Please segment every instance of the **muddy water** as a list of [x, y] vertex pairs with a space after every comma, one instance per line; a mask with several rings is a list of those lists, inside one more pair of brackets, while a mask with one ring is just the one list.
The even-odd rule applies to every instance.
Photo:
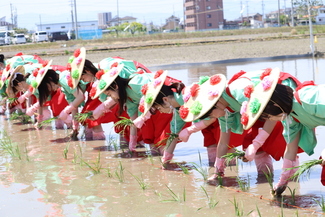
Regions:
[[[146, 153], [144, 148], [138, 150], [139, 154], [131, 157], [120, 148], [117, 135], [112, 131], [112, 124], [104, 124], [107, 141], [68, 141], [64, 138], [68, 135], [68, 130], [53, 130], [50, 126], [41, 130], [35, 130], [32, 124], [21, 125], [15, 121], [8, 121], [6, 116], [0, 116], [1, 130], [7, 132], [15, 147], [18, 145], [20, 154], [13, 157], [5, 151], [1, 151], [0, 158], [0, 216], [155, 216], [236, 216], [235, 204], [241, 214], [252, 216], [281, 216], [321, 216], [321, 209], [314, 200], [320, 200], [325, 193], [324, 188], [320, 183], [319, 179], [321, 168], [316, 166], [308, 179], [304, 178], [297, 183], [293, 182], [289, 185], [296, 197], [292, 197], [289, 190], [285, 190], [282, 207], [280, 202], [270, 196], [269, 191], [270, 187], [266, 180], [256, 176], [255, 165], [240, 162], [238, 167], [227, 168], [223, 188], [207, 185], [202, 175], [197, 171], [193, 169], [187, 174], [181, 171], [166, 171], [160, 169], [160, 157], [141, 157]], [[324, 60], [318, 60], [314, 65], [315, 73], [311, 72], [311, 61], [306, 59], [232, 64], [205, 65], [198, 67], [185, 68], [181, 66], [167, 67], [171, 76], [182, 80], [187, 84], [197, 81], [199, 76], [217, 73], [224, 73], [229, 77], [240, 70], [252, 70], [270, 67], [280, 67], [283, 71], [295, 74], [301, 81], [315, 79], [317, 83], [325, 83], [325, 76], [317, 66], [325, 67]], [[180, 143], [175, 151], [175, 161], [179, 163], [186, 162], [185, 166], [192, 167], [191, 161], [201, 166], [202, 170], [212, 173], [214, 171], [208, 168], [206, 151], [202, 146], [202, 137], [200, 133], [196, 133], [190, 139], [188, 143]], [[320, 127], [316, 130], [319, 143], [313, 156], [300, 155], [300, 162], [312, 159], [317, 159], [322, 148], [325, 134], [324, 127]], [[249, 188], [246, 193], [241, 190], [236, 180], [237, 174], [241, 180], [249, 182]], [[275, 171], [274, 182], [278, 181], [282, 162], [274, 162]], [[95, 175], [96, 168], [100, 168], [100, 172]], [[151, 67], [154, 71], [160, 67]], [[2, 134], [2, 140], [6, 135]]]

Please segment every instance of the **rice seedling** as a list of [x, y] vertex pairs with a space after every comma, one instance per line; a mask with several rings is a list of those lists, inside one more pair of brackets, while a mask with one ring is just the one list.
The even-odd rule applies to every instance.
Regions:
[[322, 195], [321, 201], [314, 199], [313, 199], [321, 209], [323, 213], [324, 211], [325, 213], [325, 201], [323, 196]]
[[109, 167], [105, 169], [107, 173], [107, 177], [112, 178], [113, 177], [113, 173], [112, 175], [111, 171]]
[[286, 187], [289, 189], [291, 198], [291, 204], [294, 205], [295, 205], [295, 198], [296, 192], [296, 188], [292, 189], [288, 186]]
[[10, 156], [15, 157], [16, 157], [21, 160], [21, 155], [20, 151], [19, 146], [14, 144], [9, 136], [6, 132], [3, 132], [3, 137], [0, 141], [0, 146], [2, 147], [3, 151], [7, 152]]
[[7, 98], [9, 104], [11, 104], [15, 103], [15, 101], [19, 98]]
[[[234, 201], [228, 200], [234, 205], [235, 211], [235, 216], [241, 217], [239, 216], [244, 216], [243, 204], [240, 208], [239, 205], [239, 204], [236, 200], [234, 196]], [[246, 216], [250, 215], [253, 211], [252, 209], [251, 211], [246, 214]]]
[[256, 208], [258, 216], [258, 217], [262, 217], [261, 213], [256, 203]]
[[168, 136], [169, 134], [166, 144], [166, 148], [168, 148], [174, 140], [178, 138], [178, 134], [172, 133], [167, 133]]
[[273, 192], [273, 175], [268, 167], [267, 166], [268, 172], [268, 173], [263, 171], [264, 174], [270, 187], [272, 190]]
[[249, 175], [248, 174], [247, 182], [243, 180], [241, 180], [237, 175], [236, 179], [239, 186], [242, 191], [248, 191], [250, 187]]
[[88, 119], [92, 116], [92, 112], [89, 112], [85, 113], [78, 113], [74, 116], [77, 121], [82, 124]]
[[124, 134], [125, 131], [127, 127], [128, 127], [133, 125], [133, 121], [130, 119], [123, 117], [119, 117], [121, 120], [115, 123], [114, 126], [115, 127], [121, 128], [122, 130], [118, 133], [120, 134]]
[[139, 185], [142, 190], [146, 190], [149, 186], [149, 184], [147, 184], [144, 180], [142, 176], [142, 172], [141, 174], [141, 178], [138, 178], [140, 177], [133, 175], [135, 174], [130, 173], [136, 180], [137, 181]]
[[121, 182], [124, 182], [124, 171], [125, 169], [122, 164], [120, 160], [119, 163], [117, 170], [115, 171], [115, 175], [119, 181], [119, 182], [123, 183]]
[[69, 146], [71, 144], [68, 143], [64, 149], [63, 151], [63, 155], [64, 159], [67, 159], [67, 157]]
[[57, 119], [59, 118], [57, 117], [52, 117], [54, 118], [50, 118], [42, 121], [37, 125], [40, 127], [44, 126], [45, 125], [53, 123], [51, 122]]
[[29, 161], [30, 161], [29, 157], [26, 143], [25, 144], [25, 148], [26, 160]]
[[189, 175], [190, 174], [189, 169], [185, 166], [184, 166], [181, 164], [177, 163], [178, 166], [180, 167], [184, 174]]
[[207, 167], [203, 167], [202, 160], [201, 156], [199, 151], [198, 150], [199, 158], [199, 164], [195, 163], [196, 162], [190, 163], [193, 165], [193, 169], [197, 171], [202, 176], [204, 181], [207, 181], [209, 173], [208, 169]]
[[81, 162], [80, 163], [84, 164], [89, 168], [91, 169], [94, 174], [99, 174], [102, 168], [102, 166], [100, 162], [100, 153], [99, 151], [98, 156], [96, 160], [93, 164], [93, 166], [91, 165], [81, 158], [80, 157]]
[[[173, 190], [166, 185], [168, 192], [172, 198], [172, 199], [167, 200], [163, 200], [163, 202], [180, 202], [182, 201], [180, 196], [176, 194]], [[186, 193], [185, 188], [184, 186], [183, 195], [183, 200], [185, 203], [186, 197]]]
[[221, 157], [224, 158], [225, 158], [226, 163], [228, 166], [230, 162], [234, 159], [243, 158], [245, 156], [245, 152], [237, 150], [234, 150], [236, 151], [232, 153], [228, 153], [225, 155]]
[[208, 205], [210, 209], [212, 209], [216, 207], [218, 205], [219, 201], [216, 201], [215, 198], [211, 198], [208, 194], [206, 190], [203, 186], [200, 186], [203, 191], [205, 194], [208, 200]]
[[21, 123], [26, 124], [31, 122], [31, 117], [21, 112], [15, 112], [11, 114], [9, 120], [19, 120]]
[[305, 172], [306, 174], [306, 176], [309, 177], [311, 170], [312, 167], [316, 165], [318, 165], [322, 163], [322, 159], [319, 159], [315, 160], [311, 160], [304, 163], [299, 166], [287, 169], [294, 169], [298, 168], [298, 169], [291, 177], [292, 180], [298, 180]]

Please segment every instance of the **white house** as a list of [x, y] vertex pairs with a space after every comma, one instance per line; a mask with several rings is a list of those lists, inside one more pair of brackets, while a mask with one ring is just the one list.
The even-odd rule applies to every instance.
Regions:
[[318, 14], [315, 18], [316, 22], [316, 24], [325, 24], [325, 7], [321, 7], [323, 8], [318, 8]]
[[[36, 24], [38, 32], [39, 31], [45, 31], [49, 33], [54, 32], [62, 31], [66, 32], [73, 31], [75, 28], [74, 24], [71, 22], [66, 22], [64, 23], [58, 23], [40, 24]], [[78, 21], [78, 31], [83, 30], [98, 30], [98, 21], [96, 20], [92, 21]]]
[[135, 18], [130, 16], [126, 16], [121, 18], [119, 17], [115, 17], [109, 21], [109, 26], [117, 26], [119, 24], [125, 23], [129, 23], [136, 22], [137, 18]]

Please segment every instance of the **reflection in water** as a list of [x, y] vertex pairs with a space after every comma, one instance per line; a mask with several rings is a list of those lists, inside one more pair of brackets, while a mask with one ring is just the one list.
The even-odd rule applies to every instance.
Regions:
[[[257, 216], [256, 209], [257, 205], [263, 216], [279, 216], [282, 212], [286, 216], [293, 216], [296, 210], [289, 209], [289, 205], [282, 209], [278, 202], [272, 202], [269, 183], [257, 176], [255, 165], [240, 162], [237, 167], [227, 168], [224, 182], [227, 187], [221, 188], [207, 185], [204, 180], [204, 171], [213, 172], [208, 166], [206, 151], [202, 144], [202, 135], [197, 133], [191, 137], [188, 143], [180, 143], [175, 150], [175, 162], [188, 162], [176, 164], [176, 170], [162, 170], [159, 156], [147, 157], [146, 151], [141, 151], [135, 156], [124, 157], [120, 147], [112, 147], [110, 139], [117, 137], [111, 131], [112, 125], [108, 124], [104, 126], [108, 141], [65, 141], [68, 131], [64, 130], [52, 130], [46, 129], [34, 130], [32, 125], [16, 125], [14, 121], [4, 120], [5, 116], [0, 116], [0, 129], [8, 132], [15, 148], [18, 144], [21, 161], [17, 156], [12, 156], [0, 148], [1, 153], [0, 158], [0, 216], [117, 216], [214, 216], [218, 211], [218, 216], [234, 216], [234, 199], [240, 202], [239, 207], [246, 213], [253, 211]], [[205, 64], [184, 69], [180, 66], [168, 69], [171, 76], [184, 81], [187, 85], [198, 81], [199, 76], [212, 75], [216, 73], [223, 73], [229, 78], [240, 70], [249, 71], [272, 67], [280, 67], [282, 71], [291, 73], [303, 81], [315, 78], [317, 83], [325, 83], [325, 75], [318, 69], [318, 65], [324, 66], [324, 59], [315, 60], [315, 74], [311, 73], [311, 64], [309, 59], [282, 60], [247, 63], [231, 63]], [[290, 182], [289, 187], [295, 190], [296, 196], [294, 200], [287, 189], [283, 200], [284, 204], [293, 204], [309, 209], [321, 211], [313, 199], [319, 199], [325, 194], [319, 180], [320, 167], [313, 170], [309, 179], [303, 179], [298, 183]], [[239, 191], [237, 176], [250, 185], [247, 193]], [[322, 146], [318, 145], [313, 156], [300, 155], [300, 161], [318, 158]], [[318, 141], [325, 141], [324, 127], [318, 127], [316, 131]], [[278, 181], [282, 162], [274, 162], [275, 173], [274, 181]], [[299, 216], [308, 216], [312, 213], [307, 210], [299, 210]], [[200, 170], [193, 169], [192, 162], [200, 166]], [[218, 202], [215, 207], [211, 208], [213, 201]], [[101, 171], [97, 174], [93, 173], [96, 169]], [[143, 191], [143, 185], [148, 187]], [[64, 157], [64, 150], [68, 151]]]

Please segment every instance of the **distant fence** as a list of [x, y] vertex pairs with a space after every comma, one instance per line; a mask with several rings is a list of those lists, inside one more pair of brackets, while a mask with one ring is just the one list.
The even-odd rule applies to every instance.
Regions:
[[78, 33], [78, 39], [88, 40], [95, 39], [101, 39], [102, 37], [102, 30], [100, 29], [96, 29], [92, 30], [79, 30]]

